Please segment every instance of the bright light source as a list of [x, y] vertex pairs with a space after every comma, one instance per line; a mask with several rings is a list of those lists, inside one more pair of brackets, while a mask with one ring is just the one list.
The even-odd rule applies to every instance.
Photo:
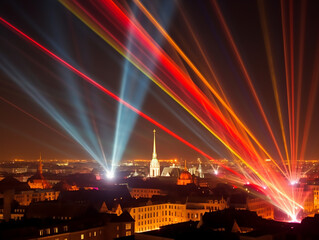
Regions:
[[107, 170], [106, 175], [107, 178], [109, 179], [113, 179], [114, 177], [114, 172], [112, 171]]
[[291, 182], [290, 180], [290, 185], [292, 185], [292, 186], [297, 184], [298, 182], [296, 180], [292, 180]]
[[297, 216], [290, 216], [291, 218], [292, 219], [288, 222], [298, 223], [302, 222], [298, 219], [297, 220]]
[[217, 175], [218, 175], [218, 170], [214, 170], [214, 174]]

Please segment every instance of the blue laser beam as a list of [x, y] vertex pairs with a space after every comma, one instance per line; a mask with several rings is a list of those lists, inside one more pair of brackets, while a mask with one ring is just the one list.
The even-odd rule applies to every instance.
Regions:
[[[120, 97], [135, 107], [140, 109], [144, 101], [145, 96], [150, 84], [150, 80], [130, 63], [126, 58], [123, 65], [123, 73], [121, 81]], [[113, 148], [112, 161], [113, 162], [112, 166], [116, 166], [122, 158], [138, 116], [137, 114], [119, 104], [118, 107], [116, 125]], [[175, 2], [169, 1], [162, 1], [156, 8], [157, 14], [162, 21], [162, 25], [164, 28], [168, 28], [175, 6]], [[132, 13], [139, 22], [143, 24], [143, 28], [150, 29], [148, 32], [157, 43], [161, 45], [163, 38], [160, 33], [151, 28], [152, 24], [150, 22], [140, 21], [142, 16], [135, 5], [132, 7]], [[139, 50], [136, 50], [131, 42], [131, 34], [130, 34], [127, 45], [127, 49], [137, 55], [139, 55]], [[149, 69], [154, 69], [156, 61], [156, 55], [153, 60], [146, 64]], [[154, 6], [154, 1], [150, 6]], [[110, 171], [114, 171], [113, 167]]]

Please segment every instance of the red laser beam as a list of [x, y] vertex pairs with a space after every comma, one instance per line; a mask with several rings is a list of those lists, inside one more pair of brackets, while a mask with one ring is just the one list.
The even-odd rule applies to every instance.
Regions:
[[8, 100], [0, 96], [0, 100], [1, 100], [6, 103], [23, 113], [29, 117], [35, 120], [44, 126], [48, 128], [56, 133], [61, 136], [70, 141], [74, 141], [72, 139], [58, 131], [58, 130], [52, 127], [38, 118], [31, 114], [15, 104]]
[[80, 77], [100, 90], [125, 106], [138, 114], [142, 117], [160, 128], [167, 133], [172, 136], [186, 145], [209, 159], [213, 159], [219, 165], [230, 172], [237, 176], [243, 180], [245, 180], [245, 177], [237, 172], [222, 164], [209, 155], [204, 152], [184, 139], [167, 128], [155, 120], [139, 110], [128, 103], [103, 86], [92, 79], [55, 54], [33, 39], [23, 32], [17, 28], [1, 17], [0, 16], [0, 20], [2, 24], [14, 32], [21, 36], [29, 42], [38, 48], [49, 56], [56, 60]]

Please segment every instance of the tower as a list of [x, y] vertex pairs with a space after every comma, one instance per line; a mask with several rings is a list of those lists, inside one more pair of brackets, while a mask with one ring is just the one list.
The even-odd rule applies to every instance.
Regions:
[[37, 170], [40, 175], [44, 174], [43, 173], [43, 167], [42, 169], [43, 166], [42, 161], [42, 157], [40, 152], [39, 164], [38, 165], [38, 169]]
[[156, 130], [154, 129], [153, 131], [154, 135], [153, 150], [152, 159], [150, 165], [150, 171], [149, 176], [152, 177], [156, 177], [160, 176], [160, 166], [159, 162], [157, 158], [156, 149], [156, 141], [155, 136]]
[[203, 178], [204, 176], [203, 172], [202, 171], [201, 161], [199, 157], [198, 159], [197, 159], [199, 163], [198, 170], [198, 176], [199, 178]]

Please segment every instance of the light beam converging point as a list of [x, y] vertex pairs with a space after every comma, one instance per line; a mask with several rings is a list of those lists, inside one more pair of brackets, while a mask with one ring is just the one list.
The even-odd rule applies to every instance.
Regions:
[[110, 170], [107, 170], [106, 173], [106, 178], [109, 179], [113, 179], [115, 175], [114, 171]]

